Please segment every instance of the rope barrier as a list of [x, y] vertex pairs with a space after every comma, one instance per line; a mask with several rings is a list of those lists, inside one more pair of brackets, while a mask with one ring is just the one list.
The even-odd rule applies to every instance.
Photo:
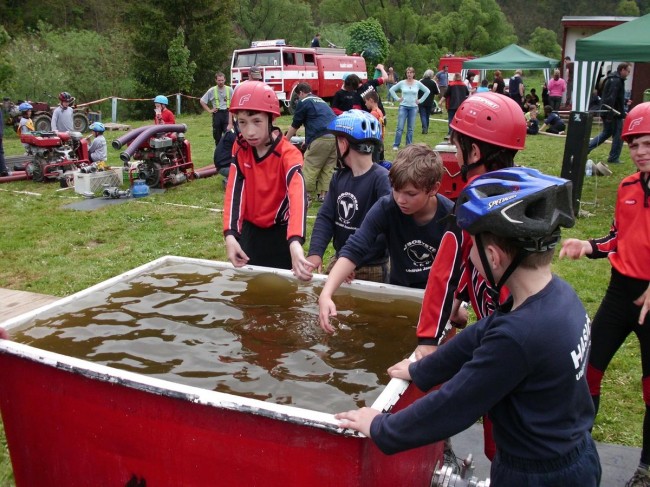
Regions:
[[[152, 102], [154, 98], [127, 98], [115, 96], [106, 97], [84, 103], [76, 104], [76, 108], [80, 108], [96, 104], [115, 99], [119, 101], [150, 101]], [[181, 93], [172, 93], [174, 94], [164, 95], [169, 98], [179, 96], [179, 95], [183, 98], [198, 100], [202, 97], [198, 97]]]

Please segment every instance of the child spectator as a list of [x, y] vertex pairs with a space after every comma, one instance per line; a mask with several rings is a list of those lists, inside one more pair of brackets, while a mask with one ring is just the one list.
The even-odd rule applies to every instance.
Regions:
[[[18, 125], [17, 129], [17, 133], [19, 137], [24, 134], [28, 134], [35, 131], [34, 123], [31, 119], [32, 110], [33, 108], [31, 104], [27, 102], [22, 102], [18, 108], [21, 113], [21, 118]], [[25, 148], [26, 154], [30, 153], [30, 144], [22, 143], [23, 147]]]
[[74, 98], [67, 92], [61, 92], [58, 97], [60, 104], [55, 109], [52, 114], [51, 124], [51, 128], [53, 131], [66, 132], [74, 131], [73, 109], [69, 106], [74, 102]]
[[107, 145], [104, 137], [105, 127], [101, 122], [93, 122], [88, 128], [93, 132], [94, 138], [88, 149], [90, 162], [105, 162], [107, 159]]
[[[341, 250], [350, 236], [360, 227], [367, 213], [377, 200], [391, 192], [387, 169], [373, 163], [371, 154], [375, 146], [381, 143], [380, 138], [381, 128], [379, 123], [372, 115], [360, 110], [351, 110], [339, 116], [329, 124], [328, 130], [336, 136], [337, 151], [340, 168], [333, 176], [324, 202], [319, 211], [313, 228], [307, 260], [316, 268], [321, 269], [323, 262], [323, 256], [331, 240], [336, 254], [331, 261], [326, 272], [333, 267]], [[384, 239], [378, 239], [367, 249], [364, 264], [355, 268], [347, 280], [358, 279], [380, 282], [388, 282], [388, 253]], [[377, 94], [373, 92], [365, 96], [367, 100]]]
[[536, 93], [536, 89], [535, 88], [531, 88], [530, 92], [531, 102], [532, 103], [539, 107], [539, 103], [540, 101], [539, 97]]
[[574, 225], [570, 182], [526, 168], [510, 168], [479, 176], [464, 189], [457, 202], [456, 215], [459, 226], [472, 235], [473, 247], [471, 258], [479, 272], [494, 285], [497, 280], [507, 284], [513, 299], [509, 306], [480, 321], [440, 347], [438, 351], [412, 364], [408, 358], [388, 370], [390, 377], [413, 381], [425, 393], [438, 384], [442, 387], [395, 413], [382, 413], [368, 407], [337, 414], [341, 427], [357, 430], [370, 437], [383, 453], [392, 454], [438, 441], [462, 431], [488, 411], [493, 419], [498, 452], [492, 463], [490, 480], [493, 485], [506, 486], [542, 485], [596, 487], [600, 484], [601, 470], [598, 454], [590, 433], [593, 422], [593, 408], [584, 374], [589, 347], [589, 321], [578, 297], [569, 285], [550, 271], [554, 248], [560, 240], [560, 228]]
[[592, 346], [587, 373], [587, 378], [596, 412], [599, 408], [602, 379], [613, 356], [629, 335], [635, 333], [639, 342], [641, 355], [643, 400], [645, 404], [645, 416], [642, 432], [643, 442], [639, 467], [626, 486], [639, 487], [650, 485], [650, 371], [650, 267], [647, 262], [650, 251], [650, 102], [637, 105], [626, 117], [622, 131], [622, 139], [628, 143], [632, 160], [637, 168], [637, 172], [623, 179], [619, 186], [614, 218], [609, 235], [598, 239], [583, 240], [567, 239], [563, 244], [560, 256], [575, 259], [585, 256], [591, 259], [608, 257], [612, 267], [608, 289], [594, 318], [591, 330]]
[[364, 97], [365, 104], [371, 115], [377, 119], [379, 123], [380, 133], [380, 141], [374, 145], [372, 156], [373, 162], [380, 162], [384, 160], [384, 143], [383, 145], [384, 138], [385, 120], [383, 114], [379, 108], [379, 97], [377, 91], [368, 91]]
[[155, 116], [154, 121], [155, 125], [170, 124], [175, 124], [175, 117], [172, 111], [167, 108], [169, 102], [167, 97], [163, 95], [157, 95], [154, 99], [155, 112]]
[[563, 135], [564, 134], [565, 126], [564, 122], [557, 113], [553, 111], [553, 108], [549, 105], [544, 106], [545, 118], [544, 123], [539, 130], [541, 131], [545, 131], [548, 133]]
[[525, 114], [525, 118], [527, 127], [527, 134], [534, 135], [538, 134], [539, 130], [538, 111], [536, 104], [530, 104]]
[[299, 279], [307, 280], [311, 278], [312, 264], [305, 259], [302, 246], [306, 233], [307, 196], [302, 171], [303, 160], [300, 151], [290, 143], [272, 123], [280, 114], [279, 102], [272, 88], [264, 83], [257, 81], [247, 81], [235, 90], [230, 108], [237, 121], [240, 136], [233, 149], [234, 160], [230, 167], [224, 202], [223, 226], [228, 259], [237, 268], [247, 264], [291, 269]]
[[439, 155], [425, 144], [414, 144], [399, 151], [389, 173], [393, 193], [383, 197], [372, 207], [358, 230], [350, 237], [339, 253], [339, 258], [331, 271], [319, 299], [321, 327], [328, 332], [334, 331], [328, 319], [336, 314], [336, 308], [332, 298], [333, 294], [356, 267], [365, 263], [368, 251], [382, 235], [385, 239], [390, 257], [390, 284], [417, 288], [424, 288], [444, 231], [442, 220], [451, 212], [454, 203], [438, 193], [444, 167]]

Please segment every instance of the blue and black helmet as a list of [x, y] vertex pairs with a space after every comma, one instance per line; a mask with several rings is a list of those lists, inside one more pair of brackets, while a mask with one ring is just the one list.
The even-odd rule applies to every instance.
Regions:
[[89, 127], [89, 129], [93, 131], [102, 133], [105, 131], [105, 127], [103, 123], [99, 122], [93, 122]]
[[371, 114], [362, 110], [353, 109], [343, 113], [330, 122], [328, 126], [328, 131], [338, 136], [342, 136], [347, 138], [358, 152], [372, 153], [375, 146], [381, 143], [381, 127], [379, 121]]
[[540, 252], [554, 247], [560, 239], [559, 227], [572, 227], [575, 222], [572, 201], [572, 183], [565, 179], [546, 175], [532, 168], [515, 167], [490, 172], [477, 177], [466, 186], [459, 196], [456, 206], [456, 219], [459, 226], [473, 235], [485, 232], [519, 241], [521, 247], [531, 252]]
[[33, 107], [30, 103], [26, 102], [22, 102], [18, 107], [18, 110], [22, 112], [25, 112], [33, 109]]

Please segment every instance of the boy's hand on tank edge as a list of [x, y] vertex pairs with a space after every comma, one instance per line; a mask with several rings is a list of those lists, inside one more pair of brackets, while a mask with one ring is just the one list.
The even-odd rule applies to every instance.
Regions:
[[5, 328], [0, 327], [0, 339], [4, 339], [8, 340], [9, 338], [8, 332], [4, 329]]
[[406, 380], [411, 380], [409, 369], [410, 364], [413, 363], [410, 359], [405, 359], [388, 368], [387, 371], [391, 378], [396, 378]]
[[415, 360], [419, 360], [428, 355], [435, 352], [436, 351], [438, 347], [434, 345], [418, 345], [415, 351]]
[[340, 426], [343, 428], [348, 428], [356, 430], [370, 438], [370, 426], [374, 417], [380, 414], [380, 411], [371, 408], [365, 407], [357, 410], [351, 410], [346, 412], [342, 412], [335, 415], [336, 419], [340, 420]]
[[299, 279], [305, 281], [311, 280], [313, 276], [312, 271], [314, 267], [312, 263], [304, 257], [304, 251], [301, 245], [298, 241], [293, 241], [290, 245], [290, 251], [292, 262], [292, 273]]
[[248, 263], [249, 258], [245, 252], [244, 252], [239, 243], [234, 236], [228, 236], [225, 241], [226, 245], [226, 252], [228, 260], [236, 267], [242, 267]]
[[311, 255], [306, 258], [313, 266], [313, 268], [317, 273], [322, 273], [322, 259], [320, 256], [316, 255]]

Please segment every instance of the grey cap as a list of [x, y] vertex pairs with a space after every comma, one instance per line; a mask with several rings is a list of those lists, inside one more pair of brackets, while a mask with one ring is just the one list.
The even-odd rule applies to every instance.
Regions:
[[256, 65], [249, 68], [249, 79], [262, 81], [262, 72], [260, 66]]

